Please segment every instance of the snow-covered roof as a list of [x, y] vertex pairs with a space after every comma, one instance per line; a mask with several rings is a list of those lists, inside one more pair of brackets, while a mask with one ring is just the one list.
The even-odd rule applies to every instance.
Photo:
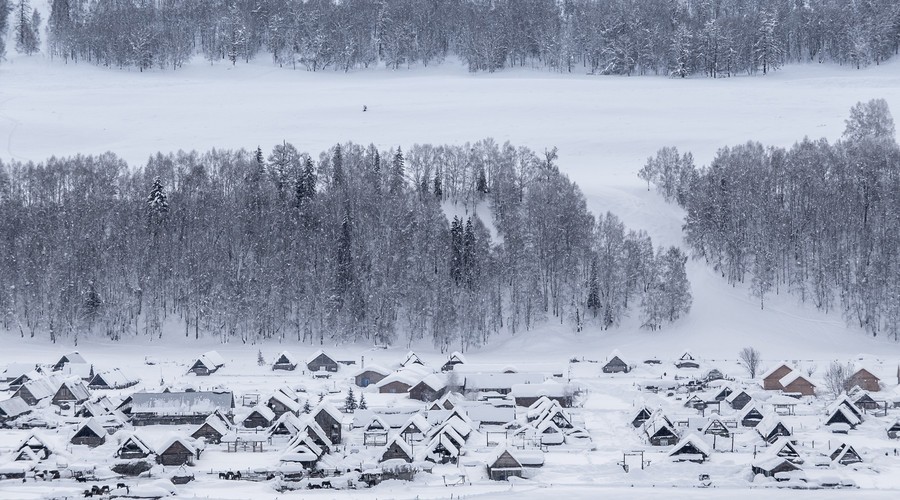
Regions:
[[421, 414], [417, 413], [413, 415], [401, 426], [400, 431], [401, 434], [405, 432], [409, 427], [413, 426], [421, 432], [421, 433], [426, 434], [428, 433], [432, 426]]
[[678, 455], [683, 451], [685, 447], [691, 445], [699, 452], [706, 457], [709, 457], [712, 453], [712, 447], [701, 437], [693, 433], [688, 433], [681, 438], [681, 439], [669, 453], [669, 457]]
[[40, 400], [55, 395], [60, 386], [60, 382], [55, 377], [47, 376], [30, 380], [23, 385], [19, 390], [27, 390], [35, 399]]
[[482, 404], [478, 405], [467, 405], [465, 409], [469, 418], [477, 422], [502, 423], [510, 422], [515, 420], [515, 408], [505, 407], [498, 407], [488, 404]]
[[760, 375], [760, 379], [766, 379], [770, 377], [777, 371], [783, 367], [787, 368], [789, 370], [793, 371], [793, 369], [788, 363], [784, 362], [780, 362], [773, 365], [767, 370]]
[[466, 359], [459, 351], [453, 351], [448, 358], [448, 362], [451, 363], [462, 364], [466, 363]]
[[401, 367], [406, 367], [413, 364], [425, 365], [422, 361], [413, 351], [409, 351], [402, 362], [400, 364]]
[[89, 386], [96, 386], [105, 385], [111, 389], [124, 388], [131, 386], [138, 382], [138, 379], [130, 376], [118, 368], [96, 374], [89, 382]]
[[205, 353], [200, 357], [205, 357], [208, 361], [212, 363], [214, 367], [220, 367], [225, 365], [225, 360], [217, 351], [213, 350]]
[[422, 384], [426, 386], [435, 391], [443, 390], [446, 386], [446, 377], [442, 375], [438, 374], [431, 374], [426, 376], [416, 383], [413, 387]]
[[228, 411], [233, 407], [233, 396], [231, 392], [186, 392], [152, 393], [141, 392], [132, 394], [132, 414], [139, 413], [148, 413], [158, 415], [186, 415], [211, 414], [217, 409]]
[[162, 441], [161, 445], [156, 448], [158, 453], [159, 454], [163, 454], [174, 445], [179, 442], [186, 450], [195, 455], [196, 450], [192, 443], [188, 440], [180, 436], [172, 435]]
[[422, 378], [422, 374], [415, 370], [402, 369], [388, 375], [377, 383], [375, 385], [376, 388], [380, 388], [394, 382], [399, 382], [411, 388]]
[[68, 363], [63, 365], [59, 373], [64, 376], [74, 376], [82, 379], [86, 379], [92, 377], [93, 365], [85, 363]]
[[138, 434], [126, 431], [119, 431], [114, 436], [114, 438], [119, 444], [120, 449], [130, 443], [137, 447], [146, 454], [154, 453], [152, 449]]
[[[86, 385], [80, 380], [75, 381], [66, 381], [61, 384], [60, 388], [65, 387], [71, 392], [76, 401], [81, 401], [86, 400], [90, 398], [90, 392]], [[57, 390], [54, 394], [59, 391]]]
[[731, 403], [735, 401], [739, 396], [743, 394], [749, 397], [753, 397], [743, 389], [739, 389], [737, 390], [733, 390], [725, 399], [726, 403]]
[[393, 446], [398, 447], [407, 456], [411, 458], [414, 457], [412, 449], [408, 443], [398, 434], [392, 437], [382, 449], [379, 455], [383, 459], [385, 453]]
[[324, 411], [328, 414], [335, 420], [339, 423], [343, 422], [343, 414], [332, 405], [326, 401], [322, 401], [310, 412], [313, 416], [317, 415]]
[[275, 400], [286, 407], [289, 411], [296, 412], [302, 409], [302, 405], [297, 401], [291, 398], [281, 390], [277, 390], [266, 401], [268, 402], [274, 399]]
[[769, 436], [776, 428], [779, 424], [784, 426], [780, 418], [777, 414], [770, 413], [762, 419], [756, 427], [756, 429], [761, 435], [765, 436]]
[[86, 429], [91, 431], [95, 435], [99, 437], [104, 437], [108, 434], [105, 429], [97, 419], [93, 418], [89, 418], [88, 420], [84, 422], [82, 426], [76, 431], [76, 435], [80, 433]]
[[31, 409], [27, 403], [20, 397], [14, 396], [14, 397], [1, 401], [0, 402], [0, 413], [7, 418], [13, 418], [31, 411]]
[[83, 356], [77, 351], [73, 351], [60, 357], [56, 364], [61, 365], [67, 363], [85, 364], [87, 362]]
[[553, 397], [563, 397], [571, 393], [571, 389], [568, 385], [562, 384], [552, 381], [538, 384], [515, 384], [512, 388], [512, 393], [514, 397], [538, 397], [542, 396]]
[[370, 364], [360, 369], [353, 373], [354, 378], [355, 377], [364, 373], [369, 372], [377, 373], [383, 376], [389, 375], [393, 371], [382, 366], [375, 364]]
[[535, 373], [476, 373], [465, 375], [464, 382], [464, 386], [467, 391], [506, 390], [511, 390], [514, 385], [521, 384], [540, 384], [546, 379], [543, 375]]
[[814, 386], [816, 385], [807, 379], [803, 374], [796, 370], [792, 371], [780, 379], [779, 383], [782, 387], [786, 387], [792, 383], [798, 380], [802, 380], [807, 382]]
[[260, 404], [251, 408], [249, 412], [239, 421], [243, 422], [248, 418], [255, 413], [259, 415], [269, 422], [274, 421], [276, 417], [275, 413], [268, 407], [264, 405]]
[[334, 359], [322, 350], [318, 350], [306, 359], [306, 364], [309, 364], [316, 360], [318, 357], [323, 355], [329, 359], [332, 360]]
[[288, 351], [282, 351], [275, 359], [276, 363], [282, 362], [282, 358], [289, 364], [294, 365], [298, 365], [299, 361], [294, 354]]

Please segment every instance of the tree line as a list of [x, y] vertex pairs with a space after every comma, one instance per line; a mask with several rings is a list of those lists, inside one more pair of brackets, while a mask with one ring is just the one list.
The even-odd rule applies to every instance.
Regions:
[[[118, 68], [178, 68], [197, 53], [213, 61], [247, 62], [263, 53], [281, 67], [342, 71], [377, 66], [396, 68], [440, 63], [449, 56], [458, 57], [472, 72], [523, 66], [547, 68], [553, 71], [627, 75], [642, 74], [721, 77], [771, 71], [788, 62], [827, 61], [859, 67], [883, 61], [896, 54], [900, 43], [900, 5], [892, 0], [841, 1], [837, 0], [295, 0], [121, 0], [52, 0], [46, 31], [50, 55], [69, 61], [85, 61]], [[27, 0], [0, 0], [0, 33], [4, 11]]]
[[542, 154], [487, 140], [461, 146], [418, 145], [386, 151], [351, 143], [336, 145], [314, 157], [285, 142], [269, 151], [223, 150], [153, 155], [143, 167], [131, 167], [113, 154], [50, 159], [42, 163], [0, 162], [0, 320], [3, 328], [27, 336], [47, 336], [53, 341], [101, 335], [114, 340], [138, 336], [162, 337], [164, 333], [249, 342], [268, 338], [315, 343], [349, 342], [408, 343], [425, 337], [444, 350], [482, 345], [499, 332], [521, 332], [552, 321], [579, 330], [587, 326], [611, 328], [633, 313], [645, 328], [656, 329], [687, 313], [692, 299], [680, 250], [655, 248], [646, 233], [626, 229], [615, 215], [592, 216], [578, 187], [557, 169], [555, 149]]
[[731, 283], [746, 283], [763, 308], [768, 295], [788, 292], [826, 312], [840, 311], [847, 321], [873, 334], [900, 340], [900, 147], [897, 143], [893, 119], [883, 98], [853, 106], [842, 137], [833, 143], [805, 138], [790, 148], [767, 147], [755, 142], [721, 149], [708, 167], [696, 168], [690, 155], [679, 155], [675, 148], [664, 148], [642, 168], [641, 177], [654, 184], [665, 197], [685, 208], [684, 237], [697, 257], [705, 259]]

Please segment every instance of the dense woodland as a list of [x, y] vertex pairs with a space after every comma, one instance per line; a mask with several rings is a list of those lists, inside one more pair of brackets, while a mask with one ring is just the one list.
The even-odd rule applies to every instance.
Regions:
[[[464, 62], [471, 71], [490, 71], [519, 66], [547, 68], [555, 71], [606, 74], [705, 75], [715, 77], [771, 71], [788, 62], [827, 61], [859, 67], [886, 60], [896, 54], [900, 40], [900, 4], [892, 0], [340, 0], [52, 0], [45, 31], [49, 55], [68, 61], [83, 61], [119, 68], [177, 68], [200, 53], [209, 61], [247, 62], [258, 57], [270, 58], [277, 65], [314, 71], [351, 69], [381, 66], [394, 69], [440, 63], [450, 55]], [[13, 10], [18, 51], [33, 52], [23, 37], [40, 36], [40, 18], [30, 18], [28, 0], [0, 0], [0, 35], [5, 30], [4, 15]]]
[[746, 282], [763, 307], [768, 294], [789, 292], [825, 311], [840, 311], [848, 321], [873, 334], [900, 340], [900, 148], [896, 141], [894, 123], [884, 99], [857, 104], [851, 111], [843, 136], [838, 142], [804, 139], [790, 148], [767, 147], [754, 142], [720, 150], [710, 165], [697, 170], [690, 155], [681, 155], [673, 148], [665, 148], [642, 169], [641, 177], [658, 186], [660, 193], [684, 207], [687, 213], [684, 227], [686, 239], [695, 254], [713, 265], [732, 283]]
[[138, 335], [160, 337], [166, 332], [248, 342], [268, 338], [320, 343], [349, 341], [395, 343], [429, 338], [442, 349], [480, 345], [499, 332], [519, 332], [550, 321], [578, 330], [588, 325], [611, 329], [631, 313], [652, 331], [688, 312], [692, 299], [684, 268], [686, 258], [679, 249], [655, 249], [646, 234], [627, 230], [612, 213], [594, 218], [577, 186], [557, 170], [555, 149], [541, 155], [488, 140], [465, 146], [418, 145], [409, 150], [378, 151], [374, 146], [338, 145], [314, 158], [285, 142], [270, 151], [215, 151], [154, 155], [143, 168], [130, 167], [112, 154], [51, 159], [43, 163], [0, 163], [0, 306], [1, 327], [29, 336], [76, 339], [92, 334], [117, 339]]

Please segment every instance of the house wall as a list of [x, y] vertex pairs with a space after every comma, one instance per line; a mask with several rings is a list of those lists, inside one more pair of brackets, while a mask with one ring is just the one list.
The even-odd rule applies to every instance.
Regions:
[[385, 378], [385, 375], [372, 371], [366, 371], [361, 373], [355, 377], [355, 384], [360, 387], [366, 387], [372, 384], [376, 384]]
[[400, 394], [407, 393], [410, 388], [408, 385], [398, 381], [394, 381], [383, 386], [379, 388], [379, 393], [394, 394]]
[[781, 390], [782, 387], [779, 381], [788, 374], [792, 370], [788, 367], [782, 366], [763, 380], [763, 388], [766, 390]]

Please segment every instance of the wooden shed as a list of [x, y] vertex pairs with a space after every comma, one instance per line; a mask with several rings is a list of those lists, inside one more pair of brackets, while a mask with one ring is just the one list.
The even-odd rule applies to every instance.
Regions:
[[340, 444], [342, 440], [342, 424], [343, 416], [338, 410], [328, 403], [321, 403], [311, 413], [315, 421], [321, 428], [332, 444]]
[[446, 380], [442, 375], [432, 374], [425, 377], [409, 389], [409, 398], [425, 402], [429, 402], [434, 401], [443, 396], [447, 389]]
[[377, 365], [370, 365], [358, 371], [354, 376], [354, 383], [359, 387], [367, 387], [370, 385], [379, 383], [381, 381], [391, 373], [391, 371]]
[[872, 392], [876, 392], [880, 391], [880, 378], [867, 369], [860, 367], [849, 379], [849, 384], [852, 386], [857, 386], [866, 391]]
[[620, 355], [614, 353], [606, 364], [602, 368], [603, 373], [628, 373], [630, 369], [629, 365], [621, 359]]
[[135, 459], [142, 459], [146, 458], [153, 453], [152, 449], [139, 437], [135, 434], [131, 434], [126, 438], [124, 440], [117, 450], [115, 454], [117, 458], [130, 460]]
[[772, 455], [766, 455], [752, 462], [751, 469], [754, 474], [758, 474], [775, 479], [778, 481], [788, 480], [784, 476], [788, 473], [796, 472], [801, 470], [799, 466], [784, 458]]
[[328, 372], [338, 372], [338, 363], [324, 352], [319, 350], [309, 357], [306, 363], [307, 369], [311, 372], [317, 372], [321, 371]]
[[66, 406], [76, 404], [80, 404], [86, 401], [90, 398], [90, 391], [81, 380], [76, 381], [68, 381], [61, 384], [52, 398], [52, 404], [59, 406]]
[[101, 424], [95, 418], [90, 418], [78, 429], [70, 441], [73, 445], [86, 445], [90, 447], [95, 447], [104, 443], [108, 434]]
[[171, 438], [159, 448], [157, 456], [157, 462], [162, 465], [170, 466], [193, 465], [195, 458], [199, 458], [199, 454], [195, 448], [185, 440], [178, 438]]
[[505, 481], [512, 477], [523, 477], [524, 466], [505, 445], [502, 445], [494, 450], [491, 457], [487, 461], [487, 470], [489, 478], [496, 481]]
[[796, 371], [792, 371], [792, 372], [784, 376], [779, 382], [784, 393], [793, 394], [799, 394], [803, 396], [814, 396], [816, 387], [813, 383], [800, 373]]
[[284, 351], [278, 356], [272, 366], [272, 370], [280, 370], [291, 371], [295, 370], [299, 363], [295, 356], [287, 351]]
[[411, 447], [398, 435], [393, 438], [385, 447], [380, 456], [379, 462], [383, 462], [396, 459], [401, 459], [410, 464], [413, 460], [413, 452]]

